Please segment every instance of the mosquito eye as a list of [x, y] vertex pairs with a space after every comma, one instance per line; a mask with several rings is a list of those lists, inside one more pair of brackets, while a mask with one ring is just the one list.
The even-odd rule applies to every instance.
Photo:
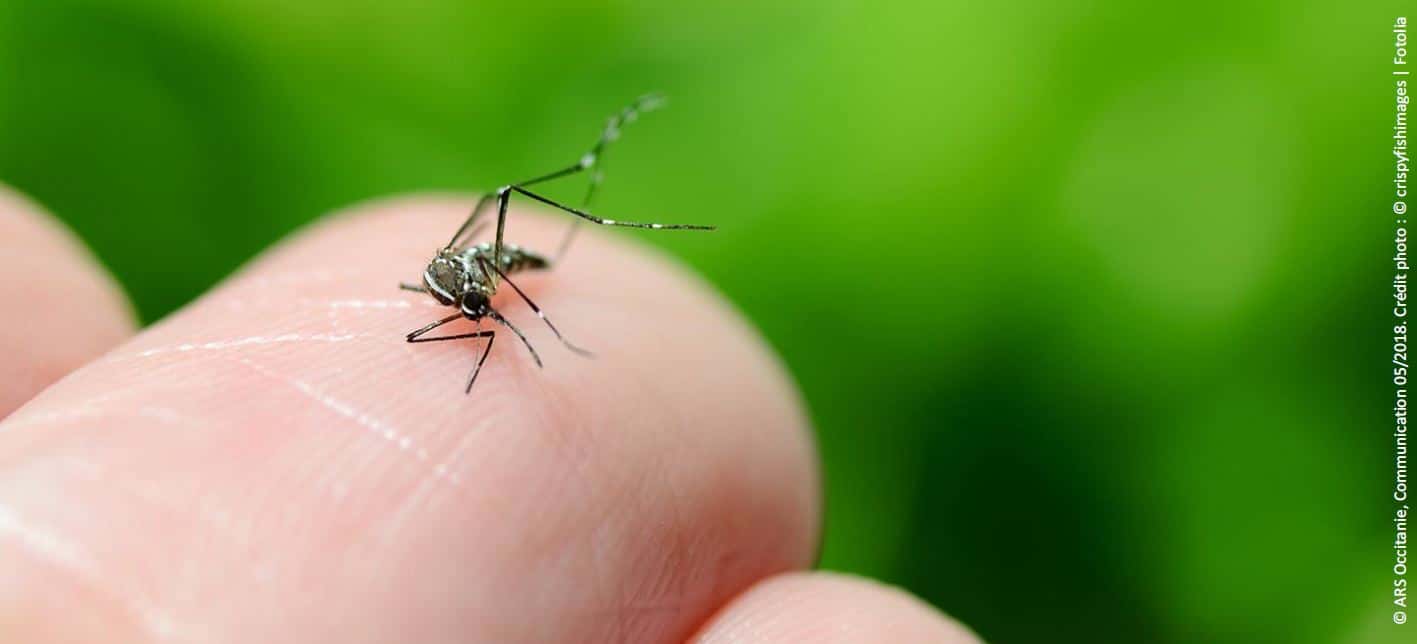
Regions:
[[424, 281], [429, 291], [441, 304], [448, 305], [453, 304], [454, 297], [456, 292], [456, 275], [444, 265], [434, 263], [426, 270], [424, 276]]

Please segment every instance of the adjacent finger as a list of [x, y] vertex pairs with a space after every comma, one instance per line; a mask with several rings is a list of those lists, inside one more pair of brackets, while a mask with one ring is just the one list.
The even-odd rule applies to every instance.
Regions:
[[[687, 636], [720, 605], [761, 577], [809, 564], [817, 538], [817, 484], [814, 456], [796, 393], [764, 342], [719, 297], [680, 268], [628, 241], [585, 230], [564, 265], [515, 278], [569, 337], [599, 354], [591, 361], [565, 350], [515, 295], [504, 288], [494, 301], [541, 351], [547, 366], [539, 370], [517, 338], [498, 326], [491, 355], [471, 396], [462, 391], [481, 344], [471, 341], [407, 344], [403, 334], [449, 313], [426, 296], [396, 290], [399, 281], [412, 281], [466, 213], [467, 200], [387, 201], [333, 219], [284, 244], [223, 287], [52, 389], [0, 428], [0, 545], [0, 595], [49, 621], [80, 613], [106, 631], [209, 641], [675, 641]], [[518, 213], [508, 226], [508, 239], [538, 249], [554, 249], [568, 219]], [[460, 320], [445, 332], [468, 333], [474, 325]]]
[[0, 318], [0, 411], [2, 419], [47, 386], [132, 335], [134, 319], [119, 288], [71, 233], [31, 202], [0, 185], [0, 243], [5, 248], [0, 254], [0, 299], [7, 314]]
[[869, 642], [913, 643], [928, 644], [975, 643], [981, 641], [971, 631], [905, 592], [864, 579], [828, 573], [797, 573], [780, 575], [760, 583], [729, 604], [706, 625], [693, 640], [698, 644], [753, 644], [764, 643], [825, 644]]

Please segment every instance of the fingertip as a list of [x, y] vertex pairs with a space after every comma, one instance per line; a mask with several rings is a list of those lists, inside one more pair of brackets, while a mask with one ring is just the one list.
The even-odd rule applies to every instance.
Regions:
[[[490, 639], [683, 639], [718, 606], [760, 578], [808, 565], [818, 535], [819, 503], [815, 454], [798, 393], [770, 349], [728, 302], [685, 268], [623, 235], [585, 229], [564, 263], [549, 271], [517, 274], [517, 282], [571, 340], [596, 352], [594, 361], [564, 350], [510, 290], [493, 301], [544, 350], [541, 370], [514, 337], [497, 341], [470, 395], [462, 393], [479, 347], [463, 342], [406, 343], [405, 334], [449, 313], [427, 296], [398, 290], [398, 283], [415, 277], [467, 214], [468, 199], [420, 196], [358, 205], [295, 234], [219, 288], [50, 392], [8, 426], [0, 443], [0, 461], [25, 465], [26, 477], [0, 477], [0, 503], [92, 554], [91, 575], [108, 580], [188, 580], [160, 607], [196, 623], [243, 625], [248, 632], [319, 638], [338, 615], [365, 615], [370, 633]], [[569, 219], [518, 210], [508, 224], [507, 239], [532, 249], [554, 249]], [[268, 556], [261, 572], [244, 567], [251, 553], [209, 536], [231, 526]], [[197, 505], [212, 509], [215, 525], [166, 510]], [[331, 589], [313, 607], [304, 593], [313, 585]], [[87, 418], [113, 419], [100, 433]], [[454, 333], [473, 331], [472, 322], [457, 320]], [[125, 486], [141, 487], [137, 504]]]

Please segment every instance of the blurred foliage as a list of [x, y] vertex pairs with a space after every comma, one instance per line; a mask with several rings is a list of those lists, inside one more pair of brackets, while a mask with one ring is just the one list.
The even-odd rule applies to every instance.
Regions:
[[1399, 641], [1387, 620], [1390, 454], [1386, 364], [1391, 21], [1399, 4], [1206, 2], [1162, 6], [1111, 0], [1046, 3], [714, 3], [674, 7], [626, 2], [518, 3], [227, 0], [0, 0], [0, 178], [44, 202], [93, 246], [150, 321], [188, 301], [279, 237], [330, 209], [393, 192], [483, 189], [576, 157], [615, 108], [648, 88], [669, 93], [673, 108], [643, 119], [615, 150], [599, 211], [673, 214], [672, 220], [720, 223], [712, 243], [671, 235], [637, 235], [682, 256], [738, 303], [781, 352], [803, 387], [818, 427], [829, 489], [824, 565], [900, 583], [999, 642], [1282, 642]]

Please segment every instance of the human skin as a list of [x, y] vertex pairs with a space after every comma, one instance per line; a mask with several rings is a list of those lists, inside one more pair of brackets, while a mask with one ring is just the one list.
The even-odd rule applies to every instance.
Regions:
[[[452, 312], [425, 295], [396, 290], [399, 281], [412, 281], [467, 210], [466, 198], [419, 196], [366, 204], [329, 217], [277, 246], [190, 306], [125, 341], [130, 317], [110, 281], [29, 204], [12, 199], [1, 213], [34, 225], [6, 225], [5, 247], [24, 247], [60, 270], [0, 274], [0, 287], [23, 296], [0, 323], [13, 338], [42, 322], [48, 335], [105, 331], [75, 355], [30, 345], [5, 372], [56, 375], [77, 368], [0, 422], [0, 641], [189, 642], [561, 642], [976, 641], [968, 631], [903, 593], [862, 580], [808, 572], [819, 540], [820, 478], [808, 424], [796, 389], [766, 344], [723, 299], [683, 269], [621, 236], [585, 229], [564, 263], [547, 272], [512, 276], [571, 340], [597, 353], [589, 360], [565, 350], [508, 288], [492, 302], [525, 331], [547, 363], [539, 370], [514, 335], [501, 330], [473, 392], [462, 391], [479, 349], [475, 341], [406, 344], [404, 334]], [[554, 249], [568, 218], [517, 211], [507, 237], [529, 248]], [[46, 281], [105, 285], [85, 294], [106, 304], [77, 317], [64, 314], [72, 304], [48, 294]], [[0, 394], [21, 401], [51, 376], [7, 380]], [[434, 332], [467, 332], [474, 325], [460, 320]]]

